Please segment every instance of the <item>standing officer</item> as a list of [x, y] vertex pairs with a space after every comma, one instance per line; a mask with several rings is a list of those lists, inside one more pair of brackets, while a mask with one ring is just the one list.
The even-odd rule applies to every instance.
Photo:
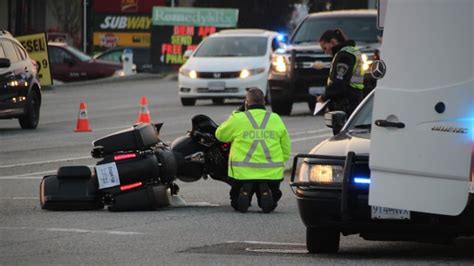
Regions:
[[327, 83], [325, 94], [317, 97], [317, 102], [324, 102], [327, 100], [332, 100], [328, 105], [330, 111], [344, 111], [349, 117], [363, 99], [364, 79], [363, 65], [361, 57], [361, 53], [353, 40], [347, 40], [343, 32], [338, 29], [333, 30], [328, 30], [321, 35], [319, 42], [321, 47], [327, 55], [333, 55], [333, 58]]
[[257, 88], [253, 88], [248, 91], [245, 101], [246, 112], [234, 111], [231, 115], [216, 131], [216, 138], [223, 142], [231, 142], [228, 175], [234, 180], [230, 192], [231, 204], [233, 208], [241, 212], [246, 212], [250, 205], [253, 193], [257, 195], [258, 204], [264, 213], [272, 212], [277, 207], [277, 201], [281, 198], [282, 194], [279, 188], [280, 184], [283, 179], [284, 163], [290, 158], [291, 142], [286, 127], [278, 115], [265, 109], [263, 92]]

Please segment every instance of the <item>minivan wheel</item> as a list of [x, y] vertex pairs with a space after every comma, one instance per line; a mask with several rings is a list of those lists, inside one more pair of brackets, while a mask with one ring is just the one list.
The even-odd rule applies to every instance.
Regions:
[[307, 249], [311, 254], [326, 253], [337, 253], [339, 249], [340, 239], [340, 232], [334, 228], [307, 227], [306, 232], [306, 243]]
[[30, 95], [27, 105], [25, 108], [26, 112], [24, 115], [19, 118], [19, 123], [22, 129], [36, 129], [39, 123], [40, 111], [40, 100], [39, 95], [37, 91], [33, 90]]
[[192, 98], [181, 98], [181, 102], [183, 106], [194, 106], [196, 102], [196, 99]]

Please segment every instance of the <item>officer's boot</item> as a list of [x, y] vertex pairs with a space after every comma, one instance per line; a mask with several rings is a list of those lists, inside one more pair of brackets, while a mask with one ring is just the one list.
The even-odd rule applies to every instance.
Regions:
[[275, 201], [274, 201], [273, 197], [272, 192], [267, 183], [266, 182], [262, 182], [258, 184], [259, 196], [259, 205], [262, 210], [263, 213], [269, 213], [273, 211], [276, 207]]
[[239, 195], [237, 203], [237, 208], [240, 212], [245, 213], [248, 209], [250, 205], [251, 199], [253, 192], [253, 183], [244, 183], [240, 189]]

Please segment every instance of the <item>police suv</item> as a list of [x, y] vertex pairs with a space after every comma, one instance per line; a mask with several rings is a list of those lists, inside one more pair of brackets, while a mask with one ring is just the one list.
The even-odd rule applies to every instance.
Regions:
[[[348, 11], [337, 11], [309, 14], [297, 27], [291, 37], [288, 45], [284, 48], [276, 50], [272, 58], [272, 65], [268, 81], [272, 111], [282, 115], [287, 115], [291, 114], [293, 102], [307, 102], [309, 107], [312, 111], [315, 106], [315, 97], [311, 95], [311, 91], [326, 85], [332, 58], [324, 53], [319, 44], [319, 38], [324, 31], [337, 28], [342, 29], [349, 39], [354, 40], [361, 51], [364, 69], [368, 70], [372, 61], [377, 54], [377, 50], [382, 32], [376, 28], [376, 18], [377, 12], [373, 10], [352, 10]], [[364, 80], [366, 93], [373, 87], [374, 80], [370, 78], [370, 75], [366, 75]]]

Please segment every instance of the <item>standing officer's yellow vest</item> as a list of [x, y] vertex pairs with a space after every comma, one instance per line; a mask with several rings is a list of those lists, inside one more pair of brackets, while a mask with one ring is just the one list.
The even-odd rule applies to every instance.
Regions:
[[[346, 46], [342, 48], [341, 48], [339, 52], [344, 51], [351, 54], [355, 57], [356, 61], [353, 68], [353, 73], [350, 82], [350, 86], [356, 89], [363, 90], [364, 88], [364, 75], [363, 64], [360, 50], [358, 48], [351, 46]], [[334, 61], [337, 55], [337, 52], [336, 54], [333, 58], [330, 70], [330, 75], [332, 73], [334, 65]], [[329, 76], [327, 80], [327, 85], [329, 86], [332, 82], [332, 81]]]
[[291, 147], [290, 141], [287, 130], [282, 120], [278, 115], [263, 109], [253, 109], [245, 112], [234, 112], [216, 131], [216, 138], [223, 142], [231, 142], [228, 176], [241, 180], [280, 180], [283, 178], [284, 166], [284, 162], [289, 159]]

